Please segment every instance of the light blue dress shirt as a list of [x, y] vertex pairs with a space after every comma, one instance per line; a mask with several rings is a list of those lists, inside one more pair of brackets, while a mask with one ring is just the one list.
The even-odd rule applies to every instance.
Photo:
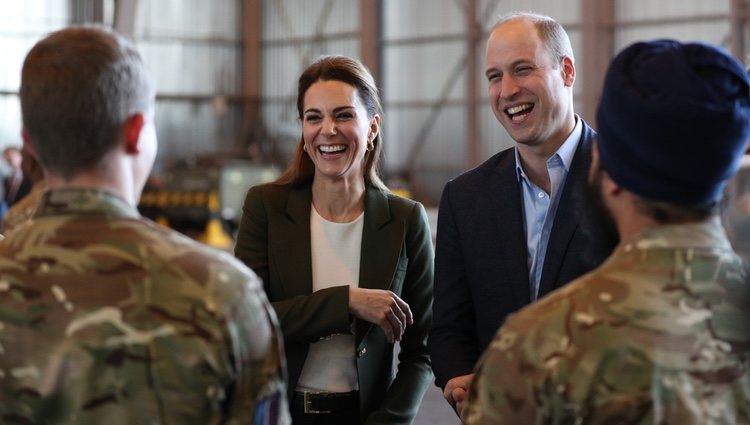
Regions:
[[549, 194], [530, 181], [524, 172], [517, 148], [515, 150], [516, 170], [521, 187], [524, 223], [528, 253], [527, 258], [531, 299], [533, 301], [537, 300], [540, 281], [550, 235], [563, 187], [575, 152], [582, 134], [582, 120], [576, 116], [576, 125], [571, 133], [555, 154], [547, 160], [547, 168], [551, 183], [551, 190]]

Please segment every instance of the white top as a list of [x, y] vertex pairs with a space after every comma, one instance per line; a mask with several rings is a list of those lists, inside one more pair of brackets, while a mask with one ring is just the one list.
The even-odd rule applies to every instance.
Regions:
[[[352, 222], [344, 223], [330, 222], [321, 217], [312, 205], [310, 218], [312, 273], [313, 291], [344, 285], [358, 287], [364, 212]], [[359, 389], [355, 353], [355, 336], [351, 334], [336, 334], [311, 344], [297, 387], [297, 391], [316, 391], [347, 392]]]

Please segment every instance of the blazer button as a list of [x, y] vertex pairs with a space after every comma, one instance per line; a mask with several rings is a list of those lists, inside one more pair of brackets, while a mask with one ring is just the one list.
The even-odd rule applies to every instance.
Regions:
[[366, 353], [367, 351], [365, 347], [364, 347], [359, 350], [358, 349], [357, 356], [358, 358], [362, 358]]

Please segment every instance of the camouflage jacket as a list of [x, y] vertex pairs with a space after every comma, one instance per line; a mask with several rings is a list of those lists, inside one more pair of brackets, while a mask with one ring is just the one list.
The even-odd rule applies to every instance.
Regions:
[[110, 193], [89, 189], [47, 191], [42, 200], [31, 224], [12, 230], [0, 244], [0, 423], [5, 424], [262, 424], [289, 423], [280, 335], [275, 318], [257, 277], [229, 254], [216, 251], [140, 217], [137, 211]]
[[466, 415], [468, 424], [702, 424], [750, 424], [750, 285], [740, 259], [732, 250], [721, 225], [712, 223], [663, 226], [647, 230], [638, 237], [623, 242], [602, 266], [511, 317], [500, 330], [476, 367], [474, 382], [470, 389]]

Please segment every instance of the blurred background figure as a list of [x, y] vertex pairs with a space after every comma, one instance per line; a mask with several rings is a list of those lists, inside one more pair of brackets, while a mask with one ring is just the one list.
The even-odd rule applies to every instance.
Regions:
[[6, 147], [3, 152], [3, 157], [10, 168], [10, 172], [4, 179], [5, 196], [4, 198], [8, 207], [12, 206], [30, 192], [32, 184], [30, 180], [25, 177], [22, 167], [23, 155], [20, 148], [14, 147]]
[[10, 207], [3, 218], [0, 227], [0, 232], [6, 235], [8, 231], [22, 224], [31, 218], [46, 187], [44, 172], [36, 157], [31, 153], [29, 149], [24, 147], [21, 151], [22, 157], [22, 162], [21, 167], [24, 179], [31, 183], [31, 190], [27, 195], [20, 199]]
[[750, 262], [750, 153], [746, 153], [742, 160], [740, 169], [730, 183], [727, 191], [728, 203], [724, 216], [724, 221], [729, 238], [738, 254], [743, 257], [746, 261]]

